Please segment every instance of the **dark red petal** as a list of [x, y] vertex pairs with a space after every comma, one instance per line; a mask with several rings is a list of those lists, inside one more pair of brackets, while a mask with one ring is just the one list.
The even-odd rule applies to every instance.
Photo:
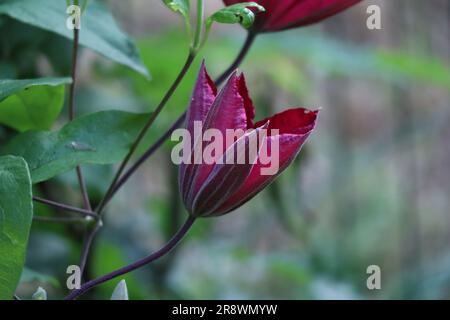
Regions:
[[219, 93], [212, 106], [205, 122], [205, 130], [209, 128], [215, 128], [220, 130], [225, 136], [226, 129], [240, 129], [247, 130], [247, 119], [246, 102], [248, 103], [240, 93], [243, 92], [248, 96], [245, 91], [245, 83], [242, 83], [241, 77], [237, 76], [237, 72], [234, 72], [230, 77], [225, 85]]
[[[226, 138], [226, 130], [231, 129], [235, 130], [238, 129], [247, 130], [247, 126], [250, 122], [252, 129], [253, 127], [254, 108], [247, 91], [244, 76], [239, 76], [235, 71], [230, 77], [226, 84], [219, 93], [210, 107], [208, 107], [206, 118], [204, 118], [203, 132], [211, 128], [218, 129]], [[205, 163], [200, 165], [191, 164], [180, 168], [180, 182], [181, 190], [185, 203], [191, 201], [192, 195], [196, 194], [215, 165]], [[222, 156], [225, 151], [229, 146], [224, 138], [224, 144], [221, 153], [216, 155], [218, 157]], [[200, 88], [207, 88], [207, 81], [202, 81]], [[203, 142], [203, 149], [208, 145]], [[203, 115], [200, 111], [198, 114]], [[207, 100], [208, 104], [211, 101]]]
[[217, 89], [214, 83], [207, 72], [204, 61], [203, 61], [201, 65], [197, 80], [192, 95], [190, 105], [187, 112], [186, 120], [187, 128], [193, 137], [193, 125], [194, 121], [205, 121], [208, 113], [216, 97], [217, 93]]
[[304, 108], [295, 108], [286, 110], [271, 117], [257, 122], [255, 126], [259, 127], [263, 125], [267, 122], [270, 122], [269, 129], [278, 129], [280, 134], [304, 134], [311, 131], [314, 128], [317, 117], [319, 110], [312, 111]]
[[[245, 131], [248, 123], [245, 99], [241, 96], [242, 84], [236, 72], [231, 75], [229, 79], [217, 96], [209, 112], [205, 121], [203, 131], [212, 128], [217, 129], [222, 133], [223, 137], [226, 137], [226, 129], [241, 129]], [[201, 166], [197, 166], [195, 180], [191, 187], [193, 192], [197, 192], [200, 187], [208, 176], [214, 165], [202, 164]], [[225, 138], [221, 153], [215, 156], [220, 157], [230, 145], [226, 145], [226, 140]], [[208, 144], [204, 144], [204, 149]]]
[[325, 0], [321, 1], [313, 0], [285, 0], [279, 2], [282, 3], [266, 22], [264, 27], [264, 31], [274, 31], [309, 25], [320, 21], [336, 14], [360, 2], [362, 0]]
[[[268, 185], [286, 169], [297, 155], [314, 128], [317, 116], [317, 112], [309, 112], [315, 116], [311, 117], [297, 117], [297, 126], [292, 122], [288, 123], [291, 124], [290, 131], [299, 133], [293, 133], [285, 132], [279, 134], [279, 171], [274, 175], [261, 175], [261, 169], [265, 167], [259, 162], [253, 167], [251, 172], [240, 189], [235, 192], [216, 212], [217, 216], [234, 210], [248, 201], [255, 196]], [[289, 109], [288, 111], [274, 116], [270, 119], [275, 119], [275, 124], [294, 112], [296, 112]], [[273, 140], [278, 136], [269, 136], [266, 139], [269, 156], [271, 153]], [[304, 113], [304, 109], [295, 109], [298, 114]], [[269, 128], [276, 125], [270, 123]], [[266, 144], [261, 147], [266, 149]], [[309, 122], [305, 121], [309, 118]]]
[[[305, 26], [319, 22], [344, 10], [358, 3], [363, 0], [256, 0], [256, 2], [266, 8], [266, 12], [258, 13], [254, 30], [261, 32], [270, 32], [279, 31], [292, 28]], [[229, 5], [237, 3], [246, 2], [241, 0], [224, 0], [225, 5]]]
[[244, 74], [242, 73], [239, 78], [239, 92], [242, 97], [244, 101], [244, 106], [246, 114], [247, 120], [247, 129], [251, 129], [254, 128], [253, 119], [254, 121], [255, 115], [255, 109], [252, 101], [249, 95], [245, 79]]
[[[195, 140], [193, 129], [194, 121], [200, 121], [204, 122], [217, 94], [217, 89], [207, 72], [204, 62], [202, 62], [196, 83], [194, 87], [189, 108], [188, 108], [186, 120], [186, 126], [191, 136], [191, 151]], [[187, 193], [187, 189], [191, 185], [195, 166], [182, 163], [179, 170], [179, 182], [181, 194], [185, 195]]]
[[[213, 169], [196, 194], [194, 199], [188, 201], [191, 212], [194, 216], [200, 216], [205, 217], [214, 215], [215, 210], [221, 206], [227, 199], [241, 187], [248, 177], [256, 163], [258, 156], [258, 149], [254, 155], [249, 155], [249, 147], [250, 143], [257, 143], [259, 133], [261, 129], [267, 129], [267, 126], [250, 131], [228, 148], [226, 152], [222, 157], [222, 162], [214, 165]], [[227, 156], [234, 155], [234, 164], [226, 164]], [[239, 156], [246, 161], [238, 162], [236, 157]]]

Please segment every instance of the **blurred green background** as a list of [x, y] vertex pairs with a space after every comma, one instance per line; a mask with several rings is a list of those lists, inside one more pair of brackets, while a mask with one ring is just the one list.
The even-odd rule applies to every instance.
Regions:
[[[343, 13], [315, 26], [260, 36], [242, 65], [259, 119], [292, 106], [322, 107], [317, 128], [297, 160], [277, 181], [249, 203], [225, 217], [199, 221], [190, 234], [173, 253], [153, 265], [126, 276], [131, 299], [330, 299], [409, 299], [450, 298], [450, 105], [450, 3], [446, 0], [367, 0]], [[189, 42], [180, 19], [156, 0], [107, 1], [122, 28], [136, 39], [141, 55], [152, 76], [150, 81], [134, 71], [109, 61], [87, 49], [81, 50], [77, 99], [79, 114], [110, 109], [137, 111], [153, 111], [184, 62]], [[180, 202], [177, 183], [177, 169], [170, 161], [171, 144], [167, 143], [125, 186], [108, 208], [105, 225], [95, 244], [87, 270], [90, 278], [103, 274], [154, 251], [173, 234], [186, 215]], [[65, 268], [78, 260], [82, 231], [79, 227], [35, 222], [32, 230], [26, 266], [18, 293], [25, 297], [31, 295], [38, 285], [45, 287], [53, 299], [65, 294]], [[35, 28], [3, 18], [0, 27], [3, 41], [17, 54], [3, 54], [0, 66], [1, 78], [28, 78], [42, 76], [68, 76], [70, 68], [71, 41]], [[149, 134], [146, 145], [154, 141], [186, 108], [202, 56], [214, 78], [229, 66], [245, 39], [245, 31], [238, 26], [216, 25], [207, 46]], [[47, 197], [69, 203], [81, 203], [75, 173], [71, 172], [41, 185], [38, 192]], [[113, 167], [84, 166], [91, 196], [98, 201], [112, 179]], [[383, 30], [368, 30], [366, 9], [369, 4], [381, 5]], [[366, 268], [374, 264], [381, 267], [382, 290], [368, 290]], [[118, 278], [90, 292], [86, 298], [109, 298]], [[207, 0], [209, 13], [221, 7], [221, 0]], [[37, 206], [36, 214], [51, 214], [49, 207]], [[4, 30], [13, 30], [9, 39]]]

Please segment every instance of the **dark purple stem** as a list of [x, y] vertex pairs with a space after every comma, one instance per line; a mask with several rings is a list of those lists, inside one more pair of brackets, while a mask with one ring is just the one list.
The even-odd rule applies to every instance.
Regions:
[[183, 67], [175, 80], [165, 95], [156, 109], [152, 113], [133, 144], [124, 160], [122, 162], [115, 176], [112, 181], [108, 190], [95, 211], [100, 215], [102, 214], [103, 210], [108, 202], [111, 198], [114, 191], [115, 187], [132, 156], [141, 142], [145, 136], [148, 130], [165, 106], [176, 90], [186, 74], [195, 59], [195, 55], [190, 52]]
[[222, 75], [218, 77], [215, 81], [216, 86], [218, 86], [224, 82], [240, 65], [246, 56], [253, 43], [256, 38], [257, 34], [251, 31], [249, 31], [246, 39], [243, 46], [240, 51], [238, 55], [234, 61], [226, 71], [222, 73]]
[[150, 263], [159, 259], [164, 256], [172, 250], [182, 239], [193, 225], [195, 218], [191, 216], [189, 216], [186, 221], [174, 236], [162, 248], [150, 255], [129, 265], [126, 266], [100, 277], [85, 283], [79, 289], [72, 291], [69, 295], [64, 298], [64, 300], [73, 300], [97, 285], [101, 284], [117, 277], [135, 270], [140, 268]]
[[[70, 86], [69, 95], [69, 120], [72, 121], [75, 117], [75, 93], [77, 74], [77, 64], [79, 44], [79, 30], [75, 26], [73, 34], [73, 40], [72, 59], [71, 74], [72, 82]], [[83, 176], [82, 170], [80, 166], [77, 166], [76, 169], [77, 176], [82, 196], [85, 210], [93, 211], [92, 210], [87, 189]]]
[[75, 207], [57, 202], [51, 200], [45, 199], [35, 196], [33, 196], [33, 201], [50, 206], [62, 211], [67, 211], [82, 214], [80, 215], [89, 216], [95, 218], [97, 217], [97, 214], [94, 212], [76, 207]]
[[99, 219], [93, 228], [86, 231], [85, 240], [84, 240], [79, 263], [82, 275], [83, 275], [89, 253], [96, 235], [101, 226], [101, 222], [100, 217], [102, 216], [104, 208], [112, 197], [114, 192], [114, 188], [126, 167], [132, 156], [143, 139], [149, 129], [165, 106], [176, 90], [188, 71], [195, 58], [194, 54], [190, 52], [183, 67], [178, 75], [154, 112], [150, 116], [143, 128], [141, 130], [138, 136], [134, 142], [125, 158], [121, 163], [119, 168], [112, 181], [107, 191], [95, 211], [98, 215]]

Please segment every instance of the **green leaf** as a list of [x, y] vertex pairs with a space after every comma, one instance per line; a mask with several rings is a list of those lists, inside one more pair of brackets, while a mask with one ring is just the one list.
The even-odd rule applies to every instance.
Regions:
[[20, 156], [26, 159], [30, 168], [33, 184], [47, 180], [59, 174], [70, 170], [83, 163], [102, 164], [110, 164], [115, 163], [123, 159], [150, 114], [138, 114], [119, 111], [103, 111], [86, 115], [76, 119], [57, 131], [40, 131], [26, 132], [18, 135], [4, 147], [0, 147], [0, 154], [10, 154]]
[[[139, 55], [138, 51], [132, 39], [119, 28], [110, 12], [104, 5], [97, 1], [91, 1], [81, 19], [80, 44], [90, 48], [110, 59], [128, 66], [146, 76], [149, 76], [148, 71], [141, 61]], [[66, 22], [69, 16], [66, 12], [66, 4], [64, 1], [50, 0], [28, 1], [30, 0], [0, 0], [0, 14], [4, 14], [22, 22], [50, 31], [63, 36], [69, 39], [73, 39], [73, 31], [67, 28]]]
[[11, 299], [15, 292], [24, 265], [25, 255], [33, 213], [31, 183], [30, 175], [27, 164], [23, 158], [8, 156], [0, 157], [0, 266], [0, 300]]
[[126, 282], [124, 279], [122, 279], [115, 288], [113, 292], [110, 300], [129, 300], [127, 287]]
[[206, 23], [208, 30], [213, 22], [232, 24], [239, 23], [246, 28], [250, 28], [253, 24], [255, 20], [255, 15], [253, 11], [248, 8], [255, 8], [259, 11], [265, 11], [264, 7], [254, 2], [244, 2], [228, 6], [216, 12], [211, 16], [207, 19]]
[[176, 12], [180, 13], [185, 18], [189, 17], [190, 11], [190, 4], [189, 0], [163, 0], [164, 4], [173, 11]]
[[64, 104], [64, 84], [72, 83], [70, 78], [40, 78], [42, 79], [22, 80], [0, 80], [0, 124], [6, 125], [19, 131], [50, 129], [58, 117]]

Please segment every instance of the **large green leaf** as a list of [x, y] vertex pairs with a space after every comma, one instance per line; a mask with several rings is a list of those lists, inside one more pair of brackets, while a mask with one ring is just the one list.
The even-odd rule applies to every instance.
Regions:
[[83, 163], [104, 164], [110, 164], [115, 163], [123, 159], [149, 115], [150, 114], [138, 114], [119, 111], [104, 111], [81, 116], [58, 131], [31, 131], [20, 134], [4, 147], [0, 147], [0, 154], [10, 154], [23, 157], [29, 165], [33, 183], [36, 183], [47, 180], [59, 174], [70, 170]]
[[[148, 71], [141, 61], [136, 46], [129, 36], [119, 29], [113, 17], [107, 8], [97, 1], [90, 1], [88, 8], [85, 11], [81, 20], [80, 43], [119, 63], [126, 65], [143, 74], [148, 76]], [[17, 20], [58, 34], [70, 39], [73, 37], [73, 31], [67, 28], [66, 22], [69, 17], [66, 11], [66, 2], [55, 0], [0, 0], [0, 14], [5, 14]]]
[[33, 211], [32, 206], [31, 182], [27, 164], [23, 158], [8, 156], [0, 157], [0, 300], [8, 299], [12, 299], [23, 269], [28, 238], [31, 225]]
[[0, 123], [21, 131], [50, 129], [58, 117], [64, 104], [64, 85], [71, 82], [71, 78], [41, 78], [43, 79], [23, 80], [0, 80]]

